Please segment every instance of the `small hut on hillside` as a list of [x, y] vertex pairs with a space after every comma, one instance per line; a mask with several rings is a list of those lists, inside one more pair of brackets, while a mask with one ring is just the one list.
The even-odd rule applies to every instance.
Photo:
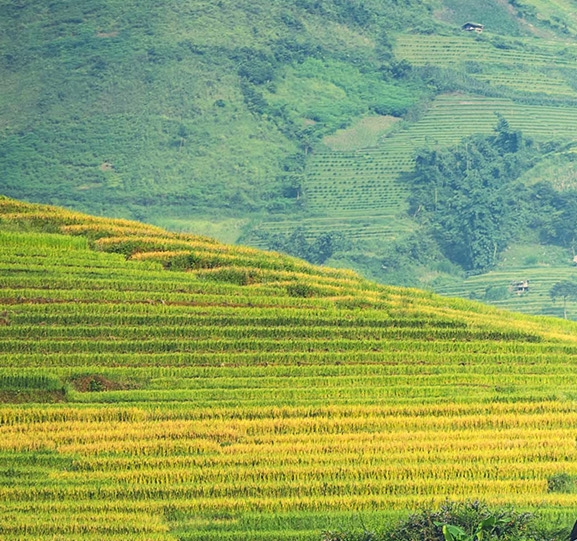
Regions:
[[484, 28], [483, 24], [471, 22], [467, 22], [462, 26], [462, 30], [473, 32], [472, 31], [479, 33], [482, 33]]
[[523, 295], [529, 292], [529, 280], [518, 280], [520, 281], [515, 281], [511, 283], [511, 290], [512, 292], [517, 294], [518, 295]]

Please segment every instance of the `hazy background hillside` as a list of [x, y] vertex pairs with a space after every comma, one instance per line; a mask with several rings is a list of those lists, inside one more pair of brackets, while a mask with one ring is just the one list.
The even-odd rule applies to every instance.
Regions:
[[[563, 303], [548, 295], [554, 283], [572, 279], [577, 217], [576, 166], [573, 142], [577, 140], [577, 14], [568, 0], [251, 0], [83, 1], [0, 1], [0, 192], [9, 196], [65, 206], [104, 215], [134, 218], [178, 230], [206, 233], [228, 241], [284, 251], [322, 264], [351, 267], [383, 282], [427, 287], [535, 313], [563, 315]], [[530, 293], [518, 296], [510, 284], [529, 279]], [[486, 25], [482, 34], [460, 30], [468, 20]], [[566, 297], [569, 318], [574, 314], [571, 297]]]
[[51, 201], [110, 214], [131, 215], [148, 220], [163, 216], [185, 217], [214, 216], [214, 209], [227, 216], [262, 210], [273, 211], [294, 203], [294, 182], [288, 174], [302, 173], [305, 152], [320, 136], [375, 110], [402, 115], [422, 93], [383, 76], [392, 56], [386, 30], [406, 27], [414, 17], [425, 18], [427, 11], [421, 6], [372, 3], [285, 1], [189, 1], [145, 2], [94, 1], [86, 2], [1, 2], [2, 181], [7, 192], [38, 200]]

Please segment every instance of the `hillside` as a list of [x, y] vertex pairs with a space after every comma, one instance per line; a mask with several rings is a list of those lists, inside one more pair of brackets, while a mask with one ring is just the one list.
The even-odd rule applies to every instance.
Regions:
[[[27, 200], [55, 204], [99, 215], [136, 219], [178, 231], [201, 233], [231, 242], [284, 251], [316, 263], [354, 269], [379, 282], [418, 286], [445, 292], [444, 282], [461, 281], [463, 270], [449, 257], [423, 245], [423, 225], [408, 211], [411, 192], [407, 179], [415, 169], [415, 156], [423, 149], [447, 149], [473, 134], [493, 134], [500, 114], [514, 130], [558, 152], [543, 151], [522, 180], [529, 185], [544, 181], [560, 191], [575, 191], [574, 151], [577, 95], [577, 20], [571, 3], [559, 0], [400, 0], [395, 2], [326, 0], [225, 0], [215, 3], [202, 0], [173, 0], [162, 3], [101, 0], [85, 5], [63, 0], [50, 3], [0, 1], [0, 194]], [[511, 241], [511, 246], [557, 243], [528, 228]], [[465, 21], [481, 21], [486, 27], [482, 34], [460, 30]], [[552, 313], [546, 302], [521, 306], [531, 313]], [[453, 293], [475, 295], [466, 284]], [[567, 250], [566, 260], [572, 260], [571, 246], [556, 244]]]
[[166, 217], [174, 226], [194, 224], [195, 217], [244, 220], [256, 211], [296, 210], [294, 179], [300, 175], [308, 145], [337, 127], [378, 107], [384, 112], [403, 112], [421, 93], [378, 76], [383, 59], [389, 54], [390, 44], [376, 45], [375, 37], [391, 27], [405, 26], [413, 16], [424, 16], [427, 10], [410, 0], [402, 10], [373, 1], [366, 5], [331, 0], [326, 2], [253, 0], [227, 0], [216, 3], [202, 0], [172, 0], [161, 5], [149, 1], [125, 2], [102, 0], [85, 5], [63, 0], [46, 5], [37, 1], [18, 4], [7, 0], [0, 1], [0, 46], [3, 52], [0, 63], [0, 176], [4, 194], [65, 205], [102, 214], [160, 221]]
[[572, 360], [577, 351], [576, 324], [552, 318], [536, 318], [505, 312], [473, 302], [368, 282], [350, 271], [317, 267], [287, 256], [223, 244], [203, 237], [171, 233], [135, 222], [99, 218], [0, 197], [0, 530], [7, 541], [60, 539], [169, 540], [320, 540], [323, 529], [380, 527], [384, 520], [423, 505], [472, 498], [529, 509], [537, 507], [569, 524], [576, 504], [577, 452], [575, 445], [575, 372]]
[[[576, 275], [575, 265], [570, 261], [565, 251], [541, 245], [520, 245], [511, 248], [505, 253], [504, 262], [488, 273], [439, 282], [436, 290], [443, 295], [456, 296], [473, 299], [509, 310], [532, 314], [544, 315], [577, 320], [577, 301], [571, 297], [565, 300], [551, 296], [551, 291], [557, 283], [574, 283]], [[515, 284], [527, 281], [528, 290], [524, 292], [517, 292]]]

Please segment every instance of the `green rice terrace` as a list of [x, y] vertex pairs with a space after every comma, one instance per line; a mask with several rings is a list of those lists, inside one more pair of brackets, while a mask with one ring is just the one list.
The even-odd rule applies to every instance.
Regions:
[[[509, 65], [552, 68], [569, 66], [573, 68], [577, 53], [576, 45], [570, 41], [557, 40], [553, 41], [533, 39], [513, 39], [500, 36], [498, 41], [494, 42], [483, 40], [477, 35], [467, 35], [451, 36], [406, 34], [398, 37], [396, 41], [396, 53], [398, 57], [406, 60], [415, 65], [428, 65], [449, 66], [468, 61], [473, 61], [482, 64], [496, 64], [502, 68]], [[536, 71], [534, 80], [538, 80], [538, 71]], [[529, 90], [533, 92], [538, 92], [538, 88]]]
[[[577, 139], [577, 92], [575, 84], [577, 49], [572, 41], [470, 35], [462, 34], [452, 36], [405, 34], [396, 36], [394, 50], [396, 58], [416, 67], [460, 70], [459, 86], [470, 90], [441, 94], [429, 103], [419, 118], [403, 122], [383, 131], [381, 136], [370, 142], [359, 140], [357, 145], [344, 150], [320, 146], [308, 160], [302, 187], [304, 206], [311, 215], [301, 225], [331, 231], [327, 216], [339, 223], [334, 229], [356, 240], [394, 240], [413, 228], [406, 216], [408, 191], [400, 176], [413, 170], [415, 153], [418, 149], [454, 145], [465, 137], [479, 133], [489, 134], [495, 129], [497, 115], [504, 116], [512, 128], [536, 139], [573, 141]], [[264, 220], [254, 231], [282, 232], [294, 229], [292, 221], [270, 222]], [[358, 221], [363, 218], [365, 234], [359, 232]], [[349, 129], [355, 134], [360, 130], [357, 124]]]
[[[561, 249], [553, 250], [544, 245], [513, 246], [506, 251], [502, 262], [493, 270], [484, 274], [470, 276], [461, 280], [455, 279], [448, 283], [439, 284], [436, 289], [439, 293], [449, 296], [456, 296], [478, 300], [502, 308], [530, 314], [546, 315], [577, 320], [577, 302], [573, 299], [552, 298], [550, 292], [556, 283], [574, 280], [577, 273], [577, 268], [567, 252]], [[526, 289], [520, 288], [524, 284]]]
[[410, 171], [414, 166], [414, 156], [417, 149], [438, 145], [449, 146], [458, 143], [462, 138], [478, 133], [491, 133], [496, 124], [496, 113], [505, 116], [513, 129], [519, 130], [532, 137], [544, 139], [563, 134], [564, 137], [577, 139], [577, 109], [554, 106], [540, 106], [519, 104], [507, 99], [491, 98], [458, 94], [442, 95], [434, 101], [422, 119], [403, 130], [383, 139], [379, 147], [351, 152], [323, 152], [311, 158], [305, 186], [305, 196], [310, 207], [318, 210], [378, 212], [398, 213], [406, 207], [405, 201], [408, 194], [406, 187], [396, 179], [402, 173]]
[[[304, 227], [310, 236], [323, 232], [339, 232], [354, 240], [394, 239], [415, 228], [405, 213], [407, 209], [408, 188], [398, 177], [413, 170], [415, 153], [418, 149], [439, 146], [447, 147], [455, 144], [465, 137], [478, 133], [491, 133], [495, 127], [498, 114], [504, 116], [514, 130], [519, 130], [531, 137], [543, 140], [560, 137], [570, 140], [577, 140], [577, 109], [555, 105], [534, 105], [518, 103], [509, 99], [453, 93], [439, 96], [418, 121], [383, 135], [377, 145], [369, 148], [345, 151], [325, 150], [318, 151], [309, 160], [303, 185], [304, 206], [314, 215], [297, 221], [265, 221], [256, 226], [254, 232], [285, 233], [299, 226]], [[250, 236], [248, 241], [259, 246], [258, 237]]]
[[482, 499], [489, 504], [536, 510], [569, 525], [577, 503], [576, 388], [577, 323], [513, 314], [470, 301], [371, 283], [348, 271], [317, 267], [287, 256], [223, 244], [204, 237], [171, 233], [140, 223], [91, 217], [56, 208], [0, 198], [0, 536], [6, 540], [319, 540], [324, 530], [375, 528], [418, 507], [450, 500]]

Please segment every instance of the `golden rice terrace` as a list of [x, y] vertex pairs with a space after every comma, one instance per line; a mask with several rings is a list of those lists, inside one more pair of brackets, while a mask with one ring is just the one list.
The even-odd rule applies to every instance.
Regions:
[[577, 494], [550, 481], [560, 474], [577, 475], [577, 324], [512, 314], [463, 300], [447, 299], [423, 292], [375, 285], [348, 271], [316, 267], [286, 256], [220, 244], [207, 238], [174, 234], [133, 222], [102, 219], [0, 197], [0, 538], [8, 540], [320, 540], [322, 530], [361, 514], [365, 521], [448, 499], [474, 499], [562, 513], [577, 506]]

